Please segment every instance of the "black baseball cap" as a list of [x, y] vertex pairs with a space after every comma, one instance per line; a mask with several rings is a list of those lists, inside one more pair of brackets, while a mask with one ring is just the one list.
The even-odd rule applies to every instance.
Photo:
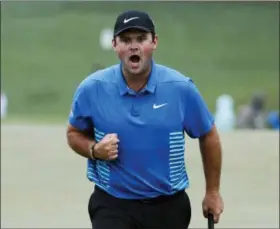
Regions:
[[149, 15], [145, 12], [133, 10], [132, 10], [121, 13], [121, 14], [117, 17], [114, 28], [114, 37], [115, 37], [126, 30], [131, 29], [133, 28], [142, 30], [146, 32], [150, 32], [154, 34], [155, 32], [155, 27], [153, 22]]

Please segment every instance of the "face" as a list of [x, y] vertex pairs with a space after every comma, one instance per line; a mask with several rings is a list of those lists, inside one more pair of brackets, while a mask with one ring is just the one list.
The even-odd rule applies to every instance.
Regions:
[[144, 74], [149, 70], [153, 52], [157, 48], [158, 39], [156, 35], [153, 40], [152, 34], [143, 31], [137, 30], [129, 30], [122, 33], [113, 40], [113, 46], [114, 50], [119, 58], [122, 62], [123, 66], [123, 70], [127, 73], [131, 75], [140, 75]]

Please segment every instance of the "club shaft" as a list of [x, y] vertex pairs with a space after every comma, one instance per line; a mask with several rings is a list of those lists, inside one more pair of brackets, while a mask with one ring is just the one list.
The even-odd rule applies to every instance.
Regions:
[[214, 218], [213, 214], [209, 213], [208, 218], [208, 229], [214, 229]]

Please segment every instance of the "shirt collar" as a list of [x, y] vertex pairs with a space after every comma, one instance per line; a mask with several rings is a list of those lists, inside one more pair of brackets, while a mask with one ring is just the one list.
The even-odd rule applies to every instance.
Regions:
[[[120, 94], [121, 95], [129, 94], [136, 95], [136, 94], [133, 90], [129, 88], [126, 82], [122, 73], [122, 64], [120, 63], [117, 68], [116, 67], [115, 73]], [[156, 65], [152, 59], [152, 68], [148, 81], [146, 85], [139, 93], [149, 92], [150, 93], [154, 93], [155, 91], [157, 81], [157, 77], [158, 73]]]

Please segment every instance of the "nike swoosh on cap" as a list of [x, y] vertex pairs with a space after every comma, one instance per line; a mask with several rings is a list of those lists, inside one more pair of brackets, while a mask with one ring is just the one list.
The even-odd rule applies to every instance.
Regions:
[[140, 17], [131, 17], [133, 18], [126, 19], [125, 18], [123, 22], [126, 23], [127, 23], [132, 20], [138, 19]]

